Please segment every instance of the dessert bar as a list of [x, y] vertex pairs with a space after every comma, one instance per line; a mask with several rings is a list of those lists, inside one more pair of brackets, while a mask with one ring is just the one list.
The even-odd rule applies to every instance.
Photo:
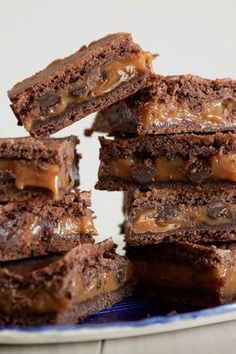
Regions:
[[[24, 190], [28, 196], [32, 192], [35, 194], [44, 192], [45, 194], [56, 199], [77, 185], [79, 181], [78, 172], [78, 160], [79, 156], [76, 152], [76, 147], [78, 140], [75, 136], [55, 139], [44, 139], [38, 140], [30, 137], [20, 138], [0, 138], [0, 201], [8, 200], [8, 196], [14, 195], [23, 198], [25, 197]], [[17, 193], [17, 189], [22, 192]]]
[[0, 261], [7, 260], [11, 260], [29, 257], [45, 255], [51, 253], [67, 251], [81, 243], [90, 242], [94, 242], [93, 236], [97, 234], [93, 223], [94, 216], [92, 211], [88, 208], [90, 205], [90, 192], [83, 192], [77, 190], [67, 193], [61, 200], [53, 200], [43, 196], [40, 196], [22, 201], [18, 200], [0, 204]]
[[0, 263], [0, 324], [23, 325], [37, 325], [63, 323], [66, 324], [74, 324], [91, 314], [108, 307], [128, 296], [131, 295], [133, 287], [132, 272], [132, 267], [126, 258], [115, 253], [115, 246], [112, 240], [110, 239], [99, 244], [95, 245], [88, 244], [80, 245], [65, 253], [37, 258], [29, 258], [24, 260]]
[[141, 88], [147, 86], [153, 77], [151, 65], [152, 57], [149, 53], [142, 51], [139, 45], [134, 43], [130, 34], [126, 33], [119, 33], [109, 35], [82, 48], [72, 55], [61, 60], [56, 60], [43, 70], [15, 85], [8, 93], [10, 100], [12, 104], [12, 108], [20, 124], [23, 124], [26, 129], [31, 135], [36, 137], [43, 136], [48, 136], [92, 113], [108, 106], [134, 93]]
[[236, 242], [213, 244], [203, 244], [181, 243], [170, 243], [138, 247], [131, 247], [127, 248], [127, 253], [133, 264], [134, 268], [134, 273], [138, 280], [139, 291], [147, 295], [154, 296], [161, 300], [203, 307], [213, 306], [236, 301]]
[[213, 134], [205, 134], [201, 135], [193, 134], [182, 134], [151, 136], [143, 136], [128, 138], [120, 138], [110, 139], [101, 137], [100, 140], [101, 147], [100, 152], [100, 165], [98, 177], [97, 189], [118, 190], [128, 190], [134, 188], [147, 188], [153, 185], [170, 182], [182, 182], [196, 184], [211, 182], [227, 181], [236, 182], [236, 135], [232, 132], [220, 132]]

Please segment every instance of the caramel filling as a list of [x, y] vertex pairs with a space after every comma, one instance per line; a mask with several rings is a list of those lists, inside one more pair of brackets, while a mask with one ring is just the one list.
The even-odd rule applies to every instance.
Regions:
[[139, 211], [131, 221], [131, 230], [135, 233], [146, 233], [144, 232], [159, 233], [166, 232], [174, 230], [181, 228], [195, 227], [201, 224], [209, 226], [223, 225], [229, 223], [236, 221], [236, 204], [223, 205], [225, 215], [230, 215], [230, 217], [220, 216], [212, 218], [208, 216], [208, 212], [207, 207], [196, 206], [189, 207], [182, 211], [178, 211], [174, 217], [166, 218], [165, 217], [165, 221], [159, 221], [156, 210], [153, 208], [148, 209]]
[[236, 102], [229, 98], [222, 101], [218, 101], [207, 103], [203, 109], [203, 112], [198, 113], [194, 112], [186, 105], [175, 102], [173, 102], [166, 104], [163, 103], [159, 104], [154, 101], [151, 101], [142, 106], [138, 111], [138, 115], [140, 118], [143, 125], [153, 125], [158, 126], [175, 124], [179, 124], [187, 122], [205, 127], [214, 124], [226, 125], [226, 122], [224, 120], [226, 114], [236, 111]]
[[33, 166], [31, 162], [23, 162], [19, 160], [0, 159], [0, 171], [10, 171], [14, 176], [15, 181], [15, 185], [18, 189], [22, 190], [28, 187], [33, 187], [42, 188], [50, 190], [53, 194], [56, 199], [59, 194], [59, 190], [66, 188], [66, 190], [69, 186], [73, 187], [74, 181], [71, 181], [69, 176], [64, 169], [56, 165], [49, 165], [45, 168], [41, 168], [37, 166]]
[[[135, 77], [138, 71], [143, 71], [151, 66], [152, 57], [153, 56], [146, 52], [141, 52], [133, 56], [127, 56], [121, 59], [106, 63], [90, 74], [84, 82], [80, 83], [75, 83], [72, 87], [57, 91], [57, 93], [47, 94], [41, 100], [39, 111], [40, 119], [44, 119], [58, 115], [65, 111], [67, 107], [75, 103], [80, 103], [104, 94], [112, 90], [123, 82], [127, 81]], [[95, 80], [92, 76], [96, 76]]]
[[[131, 265], [128, 265], [121, 270], [122, 276], [121, 280], [116, 272], [107, 272], [99, 274], [95, 277], [82, 278], [78, 275], [73, 276], [70, 282], [64, 292], [65, 296], [58, 298], [56, 292], [54, 296], [45, 290], [39, 289], [36, 292], [29, 289], [16, 290], [15, 296], [21, 298], [22, 296], [27, 298], [27, 304], [31, 310], [40, 313], [47, 313], [59, 311], [67, 309], [71, 304], [79, 304], [92, 298], [99, 295], [117, 290], [125, 284], [132, 276], [132, 269]], [[0, 309], [6, 313], [11, 313], [14, 308], [14, 299], [12, 299], [12, 293], [10, 289], [6, 288], [0, 288]], [[71, 296], [66, 296], [71, 293]]]
[[[152, 179], [152, 182], [184, 181], [187, 181], [189, 173], [188, 171], [191, 166], [190, 162], [178, 157], [170, 160], [165, 157], [157, 157], [153, 162], [153, 169], [155, 170], [155, 174]], [[236, 154], [231, 154], [225, 155], [219, 154], [210, 158], [209, 167], [210, 165], [210, 170], [209, 174], [205, 179], [221, 180], [225, 180], [236, 181]], [[121, 178], [132, 181], [133, 180], [132, 173], [132, 169], [135, 164], [134, 160], [131, 157], [126, 159], [122, 159], [112, 160], [108, 161], [109, 175]], [[191, 177], [199, 173], [197, 169], [191, 169]]]

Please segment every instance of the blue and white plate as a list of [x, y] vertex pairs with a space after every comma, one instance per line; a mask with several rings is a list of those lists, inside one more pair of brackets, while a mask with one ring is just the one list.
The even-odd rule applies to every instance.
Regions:
[[225, 305], [207, 309], [199, 310], [186, 309], [186, 307], [175, 306], [172, 304], [165, 304], [145, 298], [131, 298], [117, 304], [110, 308], [88, 318], [78, 325], [68, 326], [64, 325], [52, 326], [30, 327], [21, 328], [17, 327], [0, 327], [0, 344], [26, 344], [76, 342], [134, 336], [172, 331], [187, 328], [228, 321], [236, 319], [236, 304]]

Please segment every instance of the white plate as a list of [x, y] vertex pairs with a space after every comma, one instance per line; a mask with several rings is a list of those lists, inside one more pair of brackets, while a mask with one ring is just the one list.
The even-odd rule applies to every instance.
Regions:
[[236, 319], [236, 304], [224, 305], [202, 310], [187, 312], [182, 308], [178, 309], [178, 313], [174, 313], [175, 306], [168, 304], [163, 304], [153, 300], [140, 298], [132, 298], [115, 305], [111, 309], [105, 310], [93, 316], [90, 316], [87, 320], [80, 324], [71, 326], [52, 326], [30, 327], [22, 328], [4, 327], [0, 328], [0, 344], [25, 344], [77, 342], [117, 338], [151, 334], [171, 331], [229, 321]]

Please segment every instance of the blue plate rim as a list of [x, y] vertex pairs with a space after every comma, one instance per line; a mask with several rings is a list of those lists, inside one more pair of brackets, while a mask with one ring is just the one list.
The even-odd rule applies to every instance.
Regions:
[[33, 332], [62, 331], [70, 331], [75, 330], [80, 331], [86, 329], [106, 329], [120, 327], [144, 327], [153, 325], [158, 324], [165, 324], [173, 322], [189, 320], [196, 319], [200, 317], [209, 317], [215, 315], [220, 315], [235, 311], [236, 311], [236, 303], [232, 304], [222, 305], [210, 308], [198, 310], [190, 312], [173, 315], [165, 316], [154, 316], [145, 318], [140, 320], [132, 321], [118, 321], [106, 323], [90, 323], [71, 325], [56, 325], [34, 326], [25, 327], [11, 326], [0, 326], [0, 333], [6, 331]]

